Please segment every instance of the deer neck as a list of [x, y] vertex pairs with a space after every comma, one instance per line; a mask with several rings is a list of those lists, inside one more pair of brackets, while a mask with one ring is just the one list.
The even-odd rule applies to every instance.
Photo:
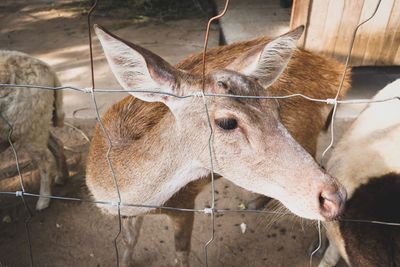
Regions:
[[[114, 155], [122, 160], [118, 161], [124, 164], [118, 164], [117, 173], [118, 180], [121, 185], [120, 189], [122, 202], [135, 204], [139, 203], [149, 205], [162, 205], [178, 191], [187, 184], [192, 181], [208, 175], [209, 171], [203, 167], [199, 161], [193, 158], [193, 154], [196, 150], [193, 146], [191, 142], [187, 140], [185, 132], [170, 111], [147, 133], [141, 139], [133, 141], [127, 146], [120, 147], [115, 149]], [[123, 163], [122, 159], [131, 158], [129, 164]], [[143, 209], [136, 209], [132, 212], [139, 214]], [[123, 181], [128, 178], [129, 182]]]

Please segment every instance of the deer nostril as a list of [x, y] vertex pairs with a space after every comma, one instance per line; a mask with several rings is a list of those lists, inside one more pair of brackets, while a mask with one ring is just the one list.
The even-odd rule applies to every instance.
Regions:
[[319, 202], [321, 207], [324, 205], [325, 199], [322, 195], [322, 192], [319, 196]]
[[337, 189], [329, 188], [331, 189], [321, 191], [320, 195], [319, 196], [319, 201], [321, 214], [325, 219], [330, 220], [334, 219], [338, 216], [343, 212], [344, 206], [346, 199], [346, 191], [342, 188]]

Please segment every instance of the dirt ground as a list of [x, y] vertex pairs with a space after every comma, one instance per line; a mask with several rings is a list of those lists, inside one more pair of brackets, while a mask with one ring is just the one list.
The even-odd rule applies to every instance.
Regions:
[[[54, 6], [45, 1], [6, 1], [0, 4], [0, 49], [10, 49], [23, 51], [40, 58], [54, 67], [64, 84], [89, 88], [90, 82], [86, 29], [86, 18], [82, 13], [82, 8], [59, 8], [58, 4], [69, 3], [69, 1], [57, 1]], [[117, 217], [102, 215], [97, 208], [89, 203], [53, 200], [49, 208], [41, 212], [33, 211], [36, 200], [32, 198], [27, 202], [34, 214], [28, 225], [31, 235], [34, 266], [116, 266], [113, 240], [118, 231]], [[280, 218], [265, 214], [247, 214], [232, 213], [217, 215], [215, 238], [209, 249], [209, 266], [283, 266], [304, 267], [309, 266], [309, 246], [317, 237], [316, 225], [292, 216]], [[160, 54], [172, 63], [176, 63], [185, 56], [201, 49], [206, 19], [202, 18], [157, 22], [138, 23], [100, 14], [94, 20], [128, 39], [136, 38], [137, 42]], [[29, 266], [28, 246], [24, 221], [28, 218], [21, 200], [13, 196], [0, 196], [0, 266]], [[168, 219], [163, 215], [153, 215], [146, 218], [135, 253], [136, 266], [173, 266], [175, 262], [174, 255], [173, 233]], [[81, 133], [68, 125], [61, 129], [54, 129], [55, 133], [65, 144], [71, 177], [65, 186], [54, 187], [54, 195], [90, 199], [84, 184], [86, 154], [89, 145]], [[87, 97], [69, 91], [65, 96], [68, 122], [80, 129], [90, 137], [95, 123], [93, 110]], [[216, 182], [216, 207], [236, 209], [256, 196], [239, 188], [225, 180], [221, 179]], [[204, 266], [203, 246], [211, 236], [210, 217], [204, 214], [196, 214], [192, 240], [191, 265]], [[118, 88], [117, 84], [110, 74], [97, 43], [94, 43], [96, 86]], [[30, 192], [38, 192], [38, 175], [36, 171], [24, 173], [24, 179]], [[110, 104], [120, 99], [122, 94], [99, 95], [100, 111], [104, 111]], [[14, 191], [19, 189], [17, 178], [0, 181], [1, 191]], [[210, 204], [210, 188], [201, 193], [196, 202], [196, 208], [203, 208]], [[2, 167], [12, 165], [12, 158], [9, 150], [2, 156]], [[215, 28], [212, 33], [211, 46], [218, 45], [218, 32]], [[247, 227], [244, 234], [239, 227], [243, 222]], [[318, 253], [313, 262], [315, 267], [320, 258]]]

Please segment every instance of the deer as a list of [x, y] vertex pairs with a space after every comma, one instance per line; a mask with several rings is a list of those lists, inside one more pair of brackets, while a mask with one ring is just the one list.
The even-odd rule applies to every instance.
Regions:
[[[192, 56], [173, 67], [163, 59], [146, 49], [122, 39], [95, 24], [95, 30], [111, 70], [120, 84], [130, 95], [110, 107], [101, 118], [112, 144], [109, 155], [116, 177], [111, 175], [105, 155], [110, 145], [99, 124], [95, 129], [87, 160], [86, 184], [94, 200], [119, 201], [113, 178], [117, 181], [122, 203], [128, 203], [193, 208], [196, 195], [208, 184], [211, 171], [208, 150], [209, 127], [203, 100], [207, 103], [209, 117], [213, 132], [213, 147], [214, 172], [217, 177], [222, 177], [247, 190], [277, 199], [295, 214], [305, 218], [324, 221], [334, 219], [342, 212], [346, 196], [345, 190], [335, 179], [324, 172], [309, 153], [315, 153], [318, 134], [326, 120], [330, 109], [326, 105], [297, 98], [278, 101], [274, 99], [240, 99], [228, 97], [218, 97], [176, 98], [167, 94], [182, 96], [202, 91], [201, 54]], [[305, 28], [301, 26], [275, 39], [265, 37], [211, 49], [207, 53], [204, 93], [224, 94], [233, 95], [270, 96], [297, 93], [304, 93], [317, 98], [334, 98], [343, 67], [340, 63], [297, 48], [296, 43]], [[138, 238], [144, 215], [155, 211], [150, 208], [133, 208], [120, 205], [120, 214], [127, 218], [123, 220], [125, 250], [123, 256], [123, 266], [129, 266], [133, 263], [132, 252]], [[178, 265], [189, 266], [190, 239], [193, 223], [193, 214], [164, 211], [173, 221], [175, 233], [175, 246]], [[106, 214], [118, 214], [116, 206], [98, 206]], [[347, 75], [340, 98], [349, 90], [349, 75]], [[154, 90], [166, 94], [154, 94]]]
[[395, 223], [400, 223], [400, 212], [396, 206], [400, 201], [400, 116], [400, 78], [379, 91], [372, 100], [377, 100], [397, 98], [387, 102], [375, 103], [370, 103], [354, 121], [335, 147], [327, 164], [327, 172], [336, 177], [346, 189], [349, 197], [346, 210], [343, 214], [343, 220], [325, 223], [329, 245], [318, 267], [335, 266], [342, 257], [349, 266], [359, 267], [386, 266], [398, 266], [400, 262], [400, 226], [376, 224], [366, 222], [362, 223], [353, 220], [368, 220]]
[[[50, 132], [50, 126], [62, 127], [64, 122], [63, 102], [62, 91], [56, 91], [42, 90], [34, 88], [15, 88], [11, 84], [24, 85], [37, 85], [42, 86], [57, 87], [61, 85], [59, 80], [56, 74], [49, 65], [38, 59], [24, 53], [16, 51], [0, 50], [0, 84], [10, 84], [9, 86], [0, 88], [0, 153], [11, 147], [9, 136], [12, 130], [11, 142], [15, 142], [18, 149], [21, 148], [25, 150], [38, 168], [40, 175], [40, 196], [36, 204], [36, 209], [40, 211], [48, 207], [50, 203], [50, 199], [53, 180], [58, 184], [63, 184], [68, 177], [68, 168], [65, 157], [63, 145], [57, 137]], [[15, 172], [7, 176], [12, 177], [19, 174]]]

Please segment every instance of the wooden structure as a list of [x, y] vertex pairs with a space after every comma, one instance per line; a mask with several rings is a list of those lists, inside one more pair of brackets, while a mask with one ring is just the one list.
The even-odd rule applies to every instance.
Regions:
[[[347, 56], [350, 46], [353, 32], [357, 25], [373, 14], [379, 0], [295, 0], [292, 11], [291, 24], [291, 28], [301, 25], [305, 25], [306, 29], [305, 33], [300, 41], [300, 46], [308, 50], [337, 58], [343, 62]], [[382, 0], [375, 16], [368, 22], [359, 28], [355, 41], [350, 64], [353, 66], [381, 66], [400, 65], [400, 0]]]

